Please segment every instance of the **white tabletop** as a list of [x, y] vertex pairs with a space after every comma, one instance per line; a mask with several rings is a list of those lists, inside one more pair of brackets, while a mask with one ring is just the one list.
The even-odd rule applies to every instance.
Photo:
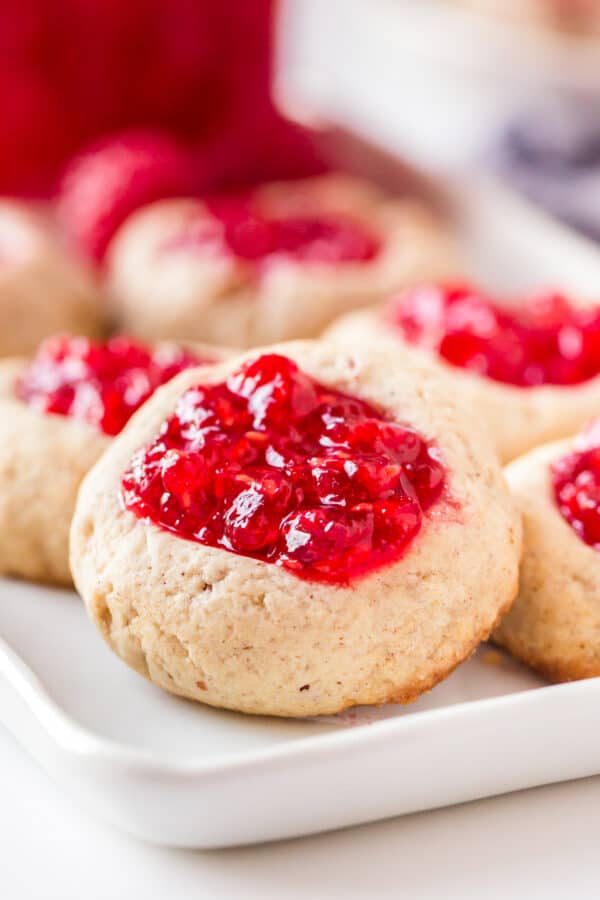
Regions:
[[0, 727], [0, 896], [6, 900], [157, 900], [185, 897], [195, 900], [304, 900], [406, 898], [413, 900], [482, 900], [526, 897], [530, 900], [597, 899], [599, 882], [598, 825], [600, 818], [600, 778], [564, 784], [315, 837], [265, 846], [219, 851], [175, 851], [144, 845], [92, 820], [58, 790]]

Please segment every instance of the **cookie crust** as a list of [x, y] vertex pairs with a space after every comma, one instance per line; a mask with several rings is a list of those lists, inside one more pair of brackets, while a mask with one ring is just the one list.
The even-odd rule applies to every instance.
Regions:
[[[2, 200], [0, 204], [0, 357], [32, 353], [43, 338], [59, 332], [67, 332], [96, 335], [102, 331], [102, 309], [93, 277], [82, 264], [68, 256], [49, 224], [42, 215], [14, 201]], [[5, 251], [8, 258], [1, 259]]]
[[520, 549], [520, 523], [494, 454], [485, 436], [455, 405], [431, 370], [416, 363], [401, 369], [392, 354], [354, 349], [346, 351], [325, 342], [295, 342], [268, 349], [289, 355], [312, 377], [377, 405], [439, 445], [448, 469], [449, 489], [454, 500], [435, 506], [405, 557], [346, 586], [324, 585], [300, 579], [280, 567], [179, 538], [123, 509], [119, 497], [120, 478], [135, 451], [149, 442], [186, 388], [194, 384], [219, 382], [239, 365], [241, 357], [208, 370], [189, 370], [161, 389], [136, 415], [84, 480], [71, 530], [71, 564], [75, 582], [91, 617], [112, 649], [128, 664], [166, 690], [206, 703], [250, 713], [289, 716], [333, 714], [353, 705], [411, 701], [443, 678], [475, 649], [514, 600]]
[[[15, 576], [34, 581], [65, 586], [72, 585], [68, 554], [69, 529], [79, 486], [84, 476], [111, 442], [111, 438], [87, 424], [72, 417], [41, 413], [20, 400], [15, 393], [16, 382], [30, 361], [23, 357], [0, 360], [0, 574]], [[189, 344], [189, 349], [201, 355], [211, 354], [223, 359], [230, 351]]]
[[494, 632], [493, 639], [551, 681], [567, 681], [600, 676], [600, 557], [598, 552], [581, 540], [559, 512], [553, 497], [550, 463], [572, 450], [572, 440], [551, 443], [538, 448], [512, 463], [506, 470], [507, 479], [523, 518], [523, 554], [518, 597], [512, 609]]
[[68, 417], [41, 414], [19, 400], [15, 393], [15, 383], [28, 364], [27, 358], [2, 360], [0, 366], [0, 573], [50, 584], [70, 585], [71, 577], [68, 562], [68, 536], [71, 517], [79, 485], [84, 475], [108, 445], [110, 439], [83, 423]]
[[162, 201], [142, 209], [129, 218], [113, 240], [108, 257], [109, 282], [115, 317], [121, 329], [147, 339], [167, 338], [199, 340], [243, 347], [295, 338], [316, 336], [329, 322], [344, 311], [377, 302], [389, 292], [425, 277], [442, 277], [458, 272], [457, 254], [447, 233], [431, 212], [411, 200], [388, 200], [371, 184], [346, 176], [335, 175], [309, 179], [298, 183], [270, 184], [256, 191], [257, 206], [271, 216], [338, 214], [357, 217], [382, 237], [383, 245], [375, 261], [338, 264], [296, 262], [289, 258], [274, 259], [258, 279], [243, 261], [228, 257], [199, 255], [194, 249], [164, 250], [165, 243], [181, 232], [189, 218], [209, 213], [200, 201], [189, 199]]
[[571, 435], [590, 419], [597, 415], [600, 405], [600, 375], [580, 384], [567, 387], [548, 385], [532, 388], [515, 387], [480, 376], [451, 365], [440, 358], [406, 342], [400, 333], [375, 310], [363, 310], [343, 317], [333, 323], [325, 333], [328, 338], [342, 342], [362, 340], [367, 343], [382, 344], [395, 351], [399, 360], [418, 358], [436, 370], [461, 401], [463, 405], [484, 422], [503, 462], [509, 462], [536, 446]]

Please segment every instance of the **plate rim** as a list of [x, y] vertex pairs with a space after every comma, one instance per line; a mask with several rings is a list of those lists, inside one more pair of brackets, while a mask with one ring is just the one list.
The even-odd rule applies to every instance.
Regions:
[[[296, 758], [359, 749], [364, 750], [381, 741], [397, 740], [449, 720], [459, 722], [464, 718], [479, 717], [482, 712], [490, 714], [510, 706], [516, 711], [522, 708], [551, 703], [556, 698], [572, 706], [575, 699], [600, 698], [600, 677], [565, 683], [544, 685], [493, 697], [462, 701], [446, 706], [390, 717], [382, 720], [343, 727], [337, 730], [295, 738], [268, 746], [241, 751], [231, 751], [218, 756], [204, 759], [189, 757], [179, 758], [175, 755], [135, 747], [102, 735], [83, 725], [67, 712], [50, 695], [42, 681], [16, 651], [0, 636], [0, 674], [54, 744], [62, 751], [79, 758], [92, 758], [137, 771], [141, 774], [158, 771], [167, 776], [208, 777], [214, 775], [252, 770], [277, 762], [290, 762]], [[12, 733], [16, 732], [0, 713], [0, 719]]]

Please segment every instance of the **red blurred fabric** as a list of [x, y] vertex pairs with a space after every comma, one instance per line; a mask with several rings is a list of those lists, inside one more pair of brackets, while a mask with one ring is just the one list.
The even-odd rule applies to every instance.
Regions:
[[3, 133], [0, 142], [0, 192], [35, 194], [49, 192], [64, 161], [97, 136], [133, 126], [158, 126], [197, 146], [203, 154], [214, 155], [220, 178], [253, 177], [272, 164], [286, 167], [286, 154], [292, 169], [310, 161], [310, 149], [302, 134], [275, 113], [270, 97], [272, 26], [276, 0], [2, 0], [0, 7], [0, 109]]

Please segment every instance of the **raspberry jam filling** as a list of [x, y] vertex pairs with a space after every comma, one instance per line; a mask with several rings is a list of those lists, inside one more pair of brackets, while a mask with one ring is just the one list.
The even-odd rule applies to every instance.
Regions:
[[551, 467], [551, 478], [555, 501], [562, 516], [584, 542], [600, 551], [600, 420], [597, 420], [580, 438], [574, 450], [553, 463]]
[[332, 264], [371, 261], [379, 254], [380, 241], [361, 224], [348, 218], [336, 216], [269, 218], [259, 215], [247, 201], [220, 199], [207, 203], [212, 218], [192, 219], [182, 234], [167, 243], [164, 249], [201, 249], [212, 254], [231, 255], [254, 265], [264, 264], [276, 257], [284, 257], [303, 262]]
[[467, 286], [448, 286], [424, 285], [408, 291], [393, 301], [389, 311], [389, 318], [409, 342], [428, 348], [449, 363], [503, 383], [525, 388], [547, 384], [560, 385], [575, 385], [594, 377], [600, 373], [600, 307], [573, 308], [561, 294], [550, 293], [536, 297], [514, 312], [501, 309], [482, 292]]
[[387, 420], [381, 413], [363, 401], [317, 383], [286, 357], [269, 353], [245, 364], [221, 384], [192, 387], [182, 395], [173, 415], [164, 422], [155, 441], [137, 453], [121, 482], [124, 507], [181, 537], [281, 566], [305, 579], [342, 584], [401, 557], [420, 530], [425, 512], [441, 497], [446, 475], [435, 450], [412, 429]]
[[172, 344], [159, 345], [153, 349], [122, 336], [114, 337], [105, 342], [95, 342], [85, 337], [58, 336], [46, 339], [16, 385], [16, 392], [19, 399], [42, 412], [68, 416], [84, 421], [109, 435], [117, 435], [132, 415], [158, 387], [186, 368], [207, 362]]

